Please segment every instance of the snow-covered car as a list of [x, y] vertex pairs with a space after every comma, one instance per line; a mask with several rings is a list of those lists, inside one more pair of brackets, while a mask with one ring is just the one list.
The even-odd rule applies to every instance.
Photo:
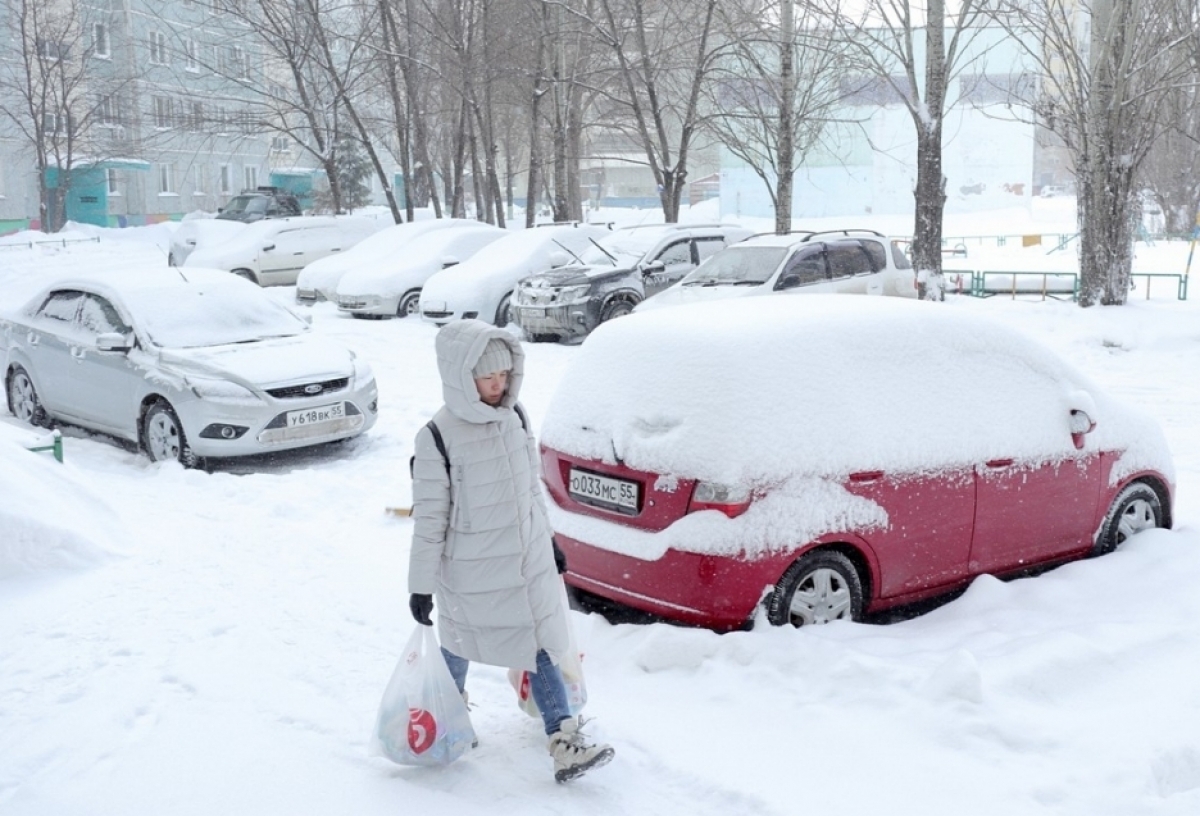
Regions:
[[175, 459], [188, 466], [205, 457], [221, 458], [278, 451], [350, 438], [368, 430], [378, 418], [377, 387], [370, 367], [339, 341], [313, 334], [307, 322], [250, 283], [219, 270], [180, 268], [176, 274], [137, 270], [56, 279], [23, 307], [0, 321], [0, 350], [8, 408], [19, 420], [43, 427], [60, 420], [137, 443], [154, 461]]
[[184, 266], [222, 269], [264, 286], [293, 284], [304, 267], [317, 260], [347, 250], [382, 228], [384, 223], [371, 217], [359, 216], [302, 216], [290, 218], [262, 220], [243, 226], [241, 230], [227, 240], [197, 248], [184, 262]]
[[558, 384], [541, 427], [542, 462], [553, 528], [570, 567], [564, 578], [581, 600], [602, 599], [671, 619], [726, 630], [746, 626], [762, 614], [771, 623], [801, 625], [862, 616], [957, 590], [981, 574], [1008, 575], [1110, 551], [1137, 531], [1172, 526], [1173, 463], [1163, 433], [1153, 419], [1113, 399], [1054, 353], [1016, 332], [967, 313], [917, 301], [817, 295], [712, 303], [641, 313], [599, 327], [582, 346]]
[[459, 318], [476, 318], [503, 326], [511, 322], [511, 301], [514, 288], [522, 278], [573, 263], [579, 264], [580, 255], [596, 241], [610, 233], [606, 229], [584, 224], [555, 224], [516, 231], [485, 247], [463, 263], [438, 271], [427, 280], [420, 296], [419, 307], [423, 319], [436, 324], [444, 324]]
[[727, 246], [750, 237], [753, 231], [735, 225], [713, 224], [704, 225], [659, 224], [622, 228], [601, 239], [581, 255], [582, 266], [570, 266], [527, 277], [517, 286], [513, 317], [532, 340], [562, 340], [585, 336], [602, 322], [630, 313], [637, 304], [676, 283], [703, 261]]
[[322, 301], [336, 302], [338, 284], [343, 276], [352, 270], [362, 268], [375, 268], [403, 261], [407, 250], [406, 244], [416, 238], [429, 232], [463, 226], [477, 226], [480, 222], [473, 219], [443, 218], [430, 218], [405, 223], [388, 225], [364, 239], [349, 250], [325, 257], [306, 266], [299, 274], [296, 281], [296, 299], [298, 303], [309, 305]]
[[204, 217], [185, 217], [171, 234], [168, 261], [168, 266], [181, 266], [198, 246], [214, 246], [229, 240], [243, 229], [245, 225], [241, 222]]
[[290, 217], [303, 215], [300, 204], [295, 195], [275, 187], [267, 186], [244, 190], [219, 211], [216, 218], [222, 220], [249, 223], [265, 219]]
[[638, 311], [675, 305], [738, 297], [777, 294], [845, 293], [916, 297], [915, 272], [899, 243], [871, 230], [838, 230], [758, 236], [728, 247], [704, 262], [677, 284], [637, 307]]
[[337, 287], [337, 303], [339, 310], [357, 317], [406, 317], [417, 313], [422, 287], [434, 273], [467, 260], [486, 246], [512, 233], [495, 226], [474, 222], [474, 224], [427, 232], [407, 242], [399, 255], [351, 270], [342, 278]]

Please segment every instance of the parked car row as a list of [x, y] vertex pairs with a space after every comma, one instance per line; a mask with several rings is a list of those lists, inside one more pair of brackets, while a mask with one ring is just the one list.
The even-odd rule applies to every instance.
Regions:
[[[553, 528], [570, 566], [564, 578], [580, 602], [622, 605], [673, 620], [724, 630], [745, 627], [761, 616], [780, 626], [848, 620], [955, 591], [981, 574], [1012, 575], [1111, 551], [1136, 532], [1172, 526], [1174, 473], [1164, 436], [1154, 421], [1119, 403], [1045, 348], [976, 316], [912, 300], [912, 273], [895, 244], [866, 230], [752, 238], [725, 226], [668, 226], [612, 232], [583, 224], [510, 232], [474, 222], [404, 231], [403, 241], [377, 264], [347, 269], [337, 284], [338, 308], [352, 314], [413, 315], [440, 323], [471, 316], [506, 323], [515, 286], [518, 315], [532, 296], [553, 294], [534, 316], [541, 335], [588, 336], [558, 385], [541, 427], [541, 457]], [[127, 440], [156, 460], [184, 463], [284, 450], [351, 438], [373, 427], [381, 407], [371, 367], [260, 288], [224, 270], [193, 267], [191, 258], [174, 274], [134, 271], [57, 278], [0, 322], [0, 358], [8, 409], [33, 426], [62, 421]], [[719, 294], [680, 296], [673, 308], [642, 308], [692, 290]], [[797, 291], [812, 292], [805, 298], [740, 296]], [[659, 275], [683, 277], [658, 295]], [[603, 308], [635, 301], [632, 316]], [[947, 415], [971, 419], [949, 425], [929, 419]], [[836, 298], [846, 291], [895, 297]]]

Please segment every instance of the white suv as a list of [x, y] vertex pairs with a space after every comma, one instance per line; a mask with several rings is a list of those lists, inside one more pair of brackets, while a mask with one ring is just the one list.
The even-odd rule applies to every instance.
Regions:
[[898, 243], [875, 231], [850, 229], [829, 231], [758, 236], [728, 247], [707, 260], [677, 284], [661, 294], [639, 305], [638, 310], [733, 297], [769, 294], [824, 293], [873, 294], [916, 298], [917, 290], [912, 265]]

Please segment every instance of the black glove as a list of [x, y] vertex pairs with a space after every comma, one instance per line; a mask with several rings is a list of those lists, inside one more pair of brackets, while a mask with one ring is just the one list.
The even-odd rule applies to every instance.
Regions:
[[564, 574], [568, 570], [566, 557], [557, 543], [556, 539], [552, 537], [552, 546], [554, 558], [558, 574]]
[[432, 626], [431, 614], [433, 607], [433, 600], [432, 595], [415, 593], [410, 595], [410, 610], [415, 620], [422, 625]]

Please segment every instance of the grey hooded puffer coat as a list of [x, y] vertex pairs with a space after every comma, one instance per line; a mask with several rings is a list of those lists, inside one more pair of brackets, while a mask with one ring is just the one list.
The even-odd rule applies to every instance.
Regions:
[[[415, 438], [413, 498], [414, 533], [410, 557], [409, 592], [434, 595], [441, 645], [459, 657], [492, 665], [536, 671], [536, 651], [544, 648], [557, 664], [568, 650], [568, 634], [561, 579], [555, 567], [550, 528], [540, 484], [536, 445], [515, 411], [523, 375], [524, 355], [519, 341], [506, 332], [480, 320], [460, 320], [439, 330], [435, 343], [445, 403], [434, 417], [450, 459], [450, 474], [427, 426]], [[500, 338], [509, 345], [513, 360], [508, 389], [497, 408], [481, 401], [471, 372], [491, 338]]]

